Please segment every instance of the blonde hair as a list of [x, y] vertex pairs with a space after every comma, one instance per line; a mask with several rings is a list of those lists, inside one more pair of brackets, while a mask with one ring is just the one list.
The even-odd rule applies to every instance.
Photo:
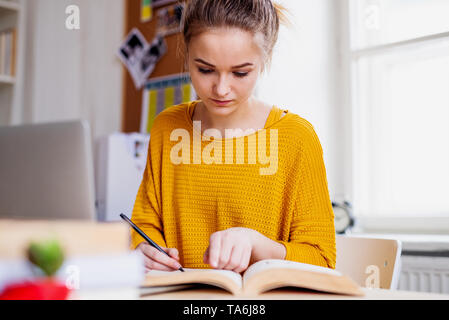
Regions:
[[[281, 5], [275, 3], [271, 0], [187, 0], [185, 6], [181, 19], [182, 45], [181, 52], [185, 60], [184, 52], [188, 52], [189, 43], [193, 37], [209, 29], [225, 27], [235, 27], [247, 31], [256, 36], [263, 55], [264, 64], [262, 70], [265, 71], [265, 64], [270, 66], [274, 47], [277, 42], [280, 24], [290, 25], [286, 15], [287, 10]], [[263, 39], [259, 39], [261, 35]]]

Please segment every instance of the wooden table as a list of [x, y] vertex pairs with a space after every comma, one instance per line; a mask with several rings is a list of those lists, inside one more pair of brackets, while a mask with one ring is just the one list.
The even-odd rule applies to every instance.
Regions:
[[241, 297], [232, 295], [223, 290], [210, 287], [205, 288], [186, 289], [178, 291], [160, 293], [141, 296], [141, 299], [150, 300], [240, 300], [320, 300], [395, 300], [449, 300], [449, 295], [442, 294], [393, 290], [362, 288], [366, 295], [361, 297], [332, 294], [328, 294], [306, 290], [285, 288], [273, 290], [258, 296]]

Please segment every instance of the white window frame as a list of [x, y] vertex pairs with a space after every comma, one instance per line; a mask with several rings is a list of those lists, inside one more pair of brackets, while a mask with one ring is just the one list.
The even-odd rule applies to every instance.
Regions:
[[[347, 173], [344, 179], [345, 193], [349, 201], [353, 203], [354, 197], [354, 189], [356, 186], [356, 169], [358, 158], [356, 147], [357, 145], [357, 113], [355, 109], [355, 96], [354, 91], [356, 79], [355, 59], [362, 55], [376, 54], [409, 46], [424, 44], [428, 42], [434, 42], [443, 39], [449, 39], [449, 32], [442, 33], [383, 45], [374, 46], [364, 49], [352, 50], [350, 44], [351, 29], [350, 20], [350, 0], [340, 0], [338, 8], [338, 16], [336, 20], [340, 34], [337, 41], [339, 41], [340, 81], [340, 108], [345, 120], [343, 127], [349, 127], [349, 129], [345, 130], [343, 152], [344, 150], [344, 168], [341, 169]], [[355, 232], [382, 233], [434, 234], [445, 234], [449, 233], [449, 217], [388, 217], [384, 216], [376, 217], [362, 216], [357, 213], [357, 207], [354, 212], [356, 219], [356, 225]]]

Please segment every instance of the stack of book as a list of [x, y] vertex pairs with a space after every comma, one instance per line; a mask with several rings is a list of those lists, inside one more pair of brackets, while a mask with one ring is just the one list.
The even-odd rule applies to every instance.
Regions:
[[9, 30], [0, 31], [0, 75], [9, 76], [14, 77], [15, 73], [15, 67], [16, 45], [16, 29], [11, 29]]
[[[66, 286], [70, 293], [67, 299], [77, 300], [104, 299], [138, 299], [140, 295], [139, 287], [145, 279], [145, 270], [143, 256], [139, 251], [130, 250], [129, 226], [124, 222], [114, 222], [100, 223], [95, 221], [73, 220], [58, 220], [0, 219], [0, 297], [10, 288], [21, 287], [30, 290], [27, 284], [42, 291], [44, 289], [41, 284], [46, 282], [45, 274], [30, 263], [27, 249], [31, 242], [56, 241], [63, 248], [64, 259], [61, 266], [57, 269], [52, 278], [58, 284]], [[56, 256], [50, 251], [46, 251], [48, 257]]]

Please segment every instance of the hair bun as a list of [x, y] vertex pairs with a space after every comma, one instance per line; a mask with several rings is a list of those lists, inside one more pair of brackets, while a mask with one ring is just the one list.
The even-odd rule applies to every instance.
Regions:
[[273, 0], [269, 0], [272, 2], [273, 6], [275, 9], [281, 24], [287, 25], [289, 26], [292, 24], [287, 16], [288, 11], [283, 5], [279, 4]]

